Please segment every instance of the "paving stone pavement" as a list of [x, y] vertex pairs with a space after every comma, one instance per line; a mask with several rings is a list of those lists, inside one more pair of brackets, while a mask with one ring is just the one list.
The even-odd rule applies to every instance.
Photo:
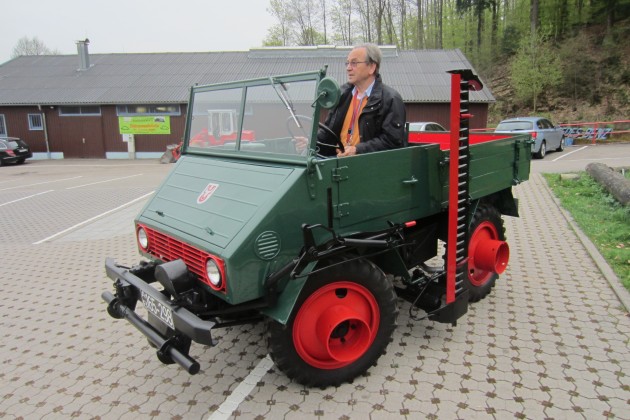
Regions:
[[[386, 353], [366, 375], [337, 388], [311, 389], [294, 384], [273, 366], [252, 384], [234, 411], [225, 412], [227, 399], [238, 394], [256, 367], [266, 360], [265, 329], [262, 324], [217, 330], [217, 347], [193, 346], [192, 353], [202, 364], [202, 372], [192, 377], [176, 367], [162, 365], [139, 332], [125, 322], [113, 320], [107, 314], [99, 293], [112, 287], [102, 268], [107, 255], [130, 265], [138, 260], [131, 224], [139, 205], [131, 205], [47, 242], [33, 246], [34, 238], [50, 235], [44, 220], [34, 227], [36, 233], [2, 224], [0, 250], [0, 327], [4, 338], [0, 343], [0, 418], [49, 419], [67, 418], [250, 419], [369, 419], [582, 418], [630, 418], [630, 317], [553, 200], [542, 176], [533, 173], [530, 181], [514, 188], [520, 203], [521, 218], [505, 218], [512, 257], [508, 268], [489, 297], [473, 305], [456, 326], [411, 320], [408, 303], [400, 302], [399, 326]], [[9, 205], [0, 208], [0, 219], [27, 217], [31, 209]], [[123, 193], [120, 203], [146, 193], [149, 189], [136, 187]], [[15, 191], [0, 192], [0, 204], [19, 198]], [[81, 208], [81, 218], [90, 216]], [[83, 198], [89, 202], [90, 191]]]

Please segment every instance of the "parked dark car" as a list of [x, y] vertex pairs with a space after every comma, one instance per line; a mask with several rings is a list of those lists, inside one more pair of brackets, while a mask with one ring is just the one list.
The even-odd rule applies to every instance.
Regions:
[[444, 127], [437, 123], [433, 122], [409, 122], [409, 132], [445, 132], [447, 131]]
[[563, 151], [565, 145], [564, 130], [559, 126], [554, 125], [549, 119], [540, 117], [521, 117], [502, 120], [496, 128], [494, 132], [506, 132], [515, 133], [530, 132], [533, 142], [532, 147], [532, 153], [536, 158], [543, 159], [548, 150]]
[[13, 163], [22, 164], [28, 158], [32, 158], [32, 153], [28, 145], [21, 139], [13, 137], [0, 137], [0, 167], [8, 163]]

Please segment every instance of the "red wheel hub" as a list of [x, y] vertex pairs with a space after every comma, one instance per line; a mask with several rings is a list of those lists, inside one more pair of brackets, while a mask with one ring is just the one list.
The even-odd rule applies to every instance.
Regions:
[[324, 286], [307, 298], [296, 315], [293, 327], [293, 339], [295, 348], [300, 357], [310, 365], [320, 369], [335, 369], [348, 365], [360, 358], [368, 349], [374, 340], [378, 329], [380, 316], [378, 304], [371, 292], [364, 287], [355, 283], [347, 282], [336, 282]]
[[469, 241], [468, 260], [469, 279], [472, 285], [479, 287], [484, 285], [495, 273], [501, 274], [506, 269], [509, 258], [509, 248], [506, 242], [500, 240], [497, 229], [494, 224], [488, 221], [483, 221], [473, 232]]

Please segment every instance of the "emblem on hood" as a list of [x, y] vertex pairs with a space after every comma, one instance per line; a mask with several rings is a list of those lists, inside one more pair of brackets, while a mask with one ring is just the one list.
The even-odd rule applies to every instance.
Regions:
[[219, 184], [209, 183], [197, 198], [197, 204], [202, 204], [208, 200], [214, 193], [218, 188]]

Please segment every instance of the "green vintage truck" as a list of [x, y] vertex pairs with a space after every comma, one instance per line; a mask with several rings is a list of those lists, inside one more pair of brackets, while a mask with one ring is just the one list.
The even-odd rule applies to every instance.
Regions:
[[[137, 243], [144, 260], [128, 269], [108, 257], [105, 272], [113, 280], [114, 290], [102, 293], [111, 317], [125, 319], [145, 335], [162, 363], [177, 363], [194, 375], [201, 366], [189, 353], [192, 342], [214, 346], [213, 329], [258, 321], [267, 321], [269, 353], [277, 367], [300, 384], [323, 387], [347, 382], [369, 369], [385, 350], [395, 329], [400, 299], [408, 300], [411, 318], [454, 324], [467, 310], [469, 303], [486, 297], [507, 265], [509, 250], [505, 241], [502, 215], [519, 216], [511, 187], [529, 178], [531, 138], [521, 136], [469, 135], [468, 92], [480, 85], [471, 70], [453, 71], [451, 134], [410, 134], [404, 148], [344, 158], [327, 158], [319, 154], [322, 147], [315, 139], [323, 113], [338, 102], [339, 86], [324, 70], [192, 88], [182, 156], [135, 221]], [[295, 145], [297, 136], [311, 139], [306, 150]]]

